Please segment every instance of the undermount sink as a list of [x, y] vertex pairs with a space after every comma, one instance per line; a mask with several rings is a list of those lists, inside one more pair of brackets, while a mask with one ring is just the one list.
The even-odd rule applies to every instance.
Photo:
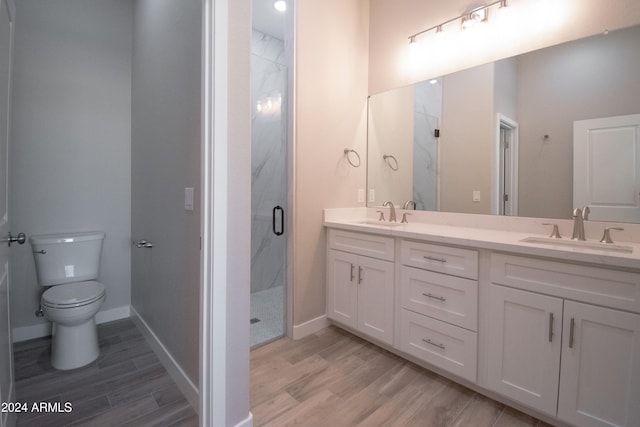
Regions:
[[398, 222], [394, 222], [382, 221], [368, 218], [363, 220], [357, 221], [357, 223], [362, 224], [375, 225], [380, 226], [391, 227], [403, 225], [405, 224]]
[[620, 245], [589, 241], [584, 241], [565, 239], [561, 239], [546, 237], [528, 237], [520, 240], [519, 242], [541, 244], [558, 247], [573, 248], [579, 248], [593, 250], [614, 252], [623, 253], [632, 253], [633, 249], [632, 247]]

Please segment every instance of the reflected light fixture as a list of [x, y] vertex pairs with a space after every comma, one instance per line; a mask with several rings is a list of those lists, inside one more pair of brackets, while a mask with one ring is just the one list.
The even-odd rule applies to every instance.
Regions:
[[278, 11], [281, 12], [285, 12], [287, 8], [287, 5], [285, 0], [277, 0], [273, 3], [273, 7]]
[[488, 22], [489, 18], [489, 10], [494, 6], [499, 5], [498, 11], [502, 12], [508, 7], [507, 0], [497, 0], [490, 3], [475, 8], [459, 16], [450, 19], [432, 27], [409, 36], [409, 43], [412, 44], [416, 42], [416, 38], [430, 31], [435, 30], [436, 35], [440, 35], [444, 30], [444, 26], [460, 20], [461, 28], [468, 29], [480, 23]]

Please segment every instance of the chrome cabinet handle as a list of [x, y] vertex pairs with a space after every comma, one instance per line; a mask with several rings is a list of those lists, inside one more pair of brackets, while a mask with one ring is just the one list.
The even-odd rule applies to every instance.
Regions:
[[12, 242], [13, 243], [17, 243], [21, 245], [25, 243], [26, 241], [26, 237], [25, 233], [18, 233], [18, 235], [14, 237], [11, 233], [12, 232], [9, 232], [6, 239], [3, 239], [4, 242], [8, 242], [7, 243], [10, 248]]
[[548, 341], [551, 342], [552, 342], [553, 338], [553, 326], [554, 316], [552, 312], [550, 313], [549, 314], [549, 322]]
[[153, 246], [153, 244], [143, 239], [141, 240], [132, 242], [138, 248], [152, 248]]
[[573, 348], [574, 340], [575, 320], [574, 318], [571, 318], [570, 322], [569, 341], [569, 348]]
[[446, 298], [444, 297], [436, 296], [429, 293], [423, 293], [422, 295], [426, 297], [438, 300], [444, 302], [446, 301]]
[[447, 260], [442, 258], [438, 258], [427, 256], [423, 256], [423, 258], [427, 260], [439, 262], [446, 263], [447, 261]]
[[445, 348], [444, 344], [439, 344], [434, 342], [429, 339], [422, 339], [422, 341], [428, 344], [439, 348], [444, 350]]
[[352, 264], [350, 264], [350, 281], [353, 282], [355, 276], [354, 275], [354, 265]]
[[363, 277], [363, 268], [359, 266], [358, 269], [359, 269], [358, 274], [358, 284], [362, 283]]

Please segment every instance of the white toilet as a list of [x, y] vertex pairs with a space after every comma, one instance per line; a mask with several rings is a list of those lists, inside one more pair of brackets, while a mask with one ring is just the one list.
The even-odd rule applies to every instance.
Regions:
[[77, 368], [88, 364], [97, 359], [99, 352], [95, 315], [105, 300], [105, 286], [95, 280], [98, 276], [104, 231], [30, 236], [39, 284], [50, 288], [43, 293], [41, 299], [41, 306], [45, 316], [53, 323], [52, 336], [51, 363], [54, 368], [64, 370]]

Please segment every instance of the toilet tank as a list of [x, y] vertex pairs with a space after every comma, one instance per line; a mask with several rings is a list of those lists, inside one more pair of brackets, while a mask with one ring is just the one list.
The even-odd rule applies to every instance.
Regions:
[[39, 286], [50, 286], [97, 279], [99, 271], [102, 245], [106, 233], [99, 231], [93, 232], [85, 232], [37, 235], [30, 236], [29, 240], [33, 251]]

